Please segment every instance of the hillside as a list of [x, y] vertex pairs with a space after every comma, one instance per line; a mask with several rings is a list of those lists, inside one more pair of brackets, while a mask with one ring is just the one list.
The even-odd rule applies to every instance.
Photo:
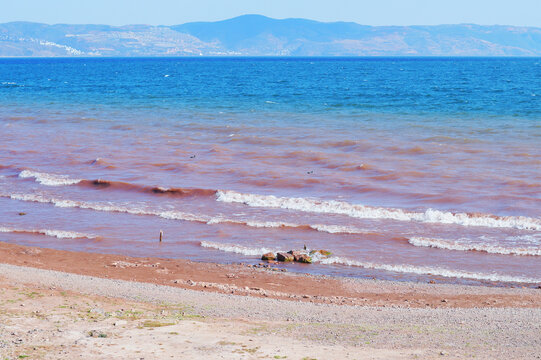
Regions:
[[0, 24], [0, 56], [221, 56], [541, 56], [541, 28], [506, 26], [485, 26], [469, 24], [428, 26], [368, 26], [347, 22], [326, 23], [303, 19], [273, 19], [259, 15], [245, 15], [236, 18], [215, 22], [198, 22], [172, 26], [126, 25], [128, 26], [46, 24], [22, 22]]

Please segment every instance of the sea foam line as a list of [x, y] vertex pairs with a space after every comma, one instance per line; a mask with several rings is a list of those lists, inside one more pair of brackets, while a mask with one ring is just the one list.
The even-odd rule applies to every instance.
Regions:
[[404, 265], [379, 264], [368, 262], [362, 262], [339, 257], [330, 257], [332, 258], [322, 259], [319, 263], [326, 264], [340, 264], [350, 266], [357, 266], [367, 269], [382, 270], [401, 273], [409, 273], [421, 275], [433, 275], [451, 278], [459, 278], [481, 280], [499, 282], [537, 283], [541, 282], [541, 279], [492, 273], [480, 273], [457, 270], [445, 269], [447, 268], [420, 266]]
[[459, 251], [476, 251], [485, 252], [493, 254], [513, 255], [532, 256], [541, 256], [541, 248], [537, 247], [515, 248], [511, 248], [493, 245], [483, 244], [467, 244], [449, 240], [441, 239], [436, 239], [420, 237], [413, 237], [407, 240], [412, 245], [420, 247], [427, 247]]
[[367, 219], [385, 219], [401, 221], [415, 221], [429, 223], [454, 224], [464, 226], [473, 226], [497, 228], [514, 228], [524, 230], [541, 231], [541, 219], [519, 216], [510, 216], [502, 217], [488, 214], [476, 215], [464, 213], [455, 213], [431, 209], [421, 212], [412, 212], [393, 208], [371, 207], [358, 204], [352, 204], [342, 201], [329, 200], [329, 201], [305, 198], [278, 197], [271, 195], [246, 194], [233, 191], [225, 191], [219, 190], [216, 194], [216, 200], [228, 203], [241, 203], [252, 207], [277, 208], [307, 212], [345, 215], [356, 218]]
[[[170, 189], [157, 187], [149, 190], [145, 188], [143, 190], [159, 193], [198, 193], [208, 194], [215, 193], [217, 201], [229, 203], [241, 203], [253, 207], [276, 208], [306, 212], [346, 215], [351, 217], [365, 219], [386, 219], [400, 221], [415, 221], [427, 223], [453, 224], [468, 227], [515, 228], [525, 230], [541, 231], [541, 219], [522, 216], [499, 216], [488, 214], [453, 213], [448, 211], [429, 209], [424, 212], [414, 212], [393, 208], [374, 207], [333, 200], [324, 200], [296, 197], [278, 197], [270, 195], [247, 194], [229, 190], [185, 189]], [[41, 184], [51, 186], [73, 185], [83, 182], [88, 182], [90, 180], [74, 179], [64, 175], [58, 175], [28, 170], [23, 170], [18, 176], [22, 178], [33, 178]], [[367, 233], [352, 228], [327, 225], [315, 226], [311, 227], [315, 230], [333, 233]], [[91, 183], [100, 184], [113, 184], [110, 182], [98, 180]], [[288, 226], [284, 222], [282, 226]]]
[[207, 248], [211, 248], [222, 251], [240, 254], [248, 256], [260, 256], [263, 254], [271, 252], [280, 252], [275, 249], [265, 248], [266, 247], [256, 248], [251, 248], [233, 244], [223, 244], [207, 241], [201, 241], [201, 246]]
[[33, 171], [29, 170], [24, 170], [17, 175], [21, 178], [33, 178], [39, 183], [43, 185], [52, 186], [56, 186], [71, 185], [76, 184], [82, 181], [82, 179], [73, 179], [65, 175], [59, 175]]
[[[541, 279], [530, 278], [526, 277], [506, 275], [494, 273], [479, 273], [435, 267], [407, 265], [380, 264], [369, 262], [363, 262], [335, 256], [330, 258], [318, 257], [312, 259], [314, 263], [329, 265], [335, 264], [365, 268], [365, 269], [382, 270], [391, 272], [424, 275], [433, 275], [451, 278], [459, 278], [490, 281], [501, 282], [532, 283], [540, 283]], [[268, 252], [278, 252], [279, 250], [262, 247], [263, 248], [252, 248], [234, 244], [223, 244], [206, 241], [201, 241], [201, 247], [211, 248], [222, 251], [240, 254], [248, 256], [260, 256]]]
[[249, 221], [230, 219], [219, 216], [213, 217], [206, 215], [201, 215], [173, 210], [167, 211], [160, 211], [134, 207], [118, 205], [111, 203], [95, 203], [50, 197], [46, 197], [38, 194], [20, 194], [14, 193], [10, 194], [0, 193], [0, 197], [6, 197], [15, 200], [30, 202], [47, 203], [63, 208], [75, 208], [88, 209], [96, 211], [126, 213], [134, 215], [141, 215], [156, 216], [171, 220], [177, 220], [198, 222], [210, 225], [217, 224], [235, 224], [258, 228], [287, 228], [298, 229], [307, 228], [312, 230], [334, 234], [340, 233], [345, 234], [371, 234], [372, 232], [362, 229], [345, 226], [319, 224], [307, 225], [303, 225], [285, 222], [261, 221]]
[[55, 237], [61, 239], [77, 239], [82, 238], [93, 239], [97, 236], [70, 231], [59, 230], [41, 229], [30, 229], [32, 230], [6, 227], [0, 227], [0, 233], [25, 233], [38, 234], [45, 235], [51, 237]]

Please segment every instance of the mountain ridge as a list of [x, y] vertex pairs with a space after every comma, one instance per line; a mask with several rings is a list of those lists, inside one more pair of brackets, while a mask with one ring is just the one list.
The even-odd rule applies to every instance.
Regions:
[[223, 56], [541, 56], [541, 28], [504, 25], [450, 24], [436, 25], [388, 26], [371, 26], [348, 22], [321, 22], [302, 18], [274, 19], [262, 15], [251, 14], [214, 22], [193, 22], [177, 25], [148, 25], [140, 24], [117, 26], [94, 24], [46, 24], [20, 21], [0, 24], [0, 55], [5, 57], [62, 56]]

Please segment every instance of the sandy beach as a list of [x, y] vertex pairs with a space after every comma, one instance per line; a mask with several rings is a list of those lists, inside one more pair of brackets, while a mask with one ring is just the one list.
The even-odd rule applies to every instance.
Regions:
[[[155, 22], [132, 22], [137, 5], [127, 4], [128, 12], [111, 11], [112, 3], [69, 6], [21, 5], [21, 14], [4, 9], [9, 21], [0, 24], [0, 360], [35, 359], [341, 359], [541, 359], [541, 110], [540, 81], [541, 27], [523, 20], [519, 10], [535, 7], [510, 4], [504, 13], [518, 12], [510, 24], [496, 19], [494, 4], [478, 5], [483, 16], [475, 18], [473, 2], [431, 8], [406, 0], [380, 6], [387, 14], [380, 24], [360, 24], [347, 17], [362, 14], [375, 19], [371, 5], [315, 2], [294, 6], [278, 19], [256, 12], [226, 16], [226, 10], [243, 11], [256, 4], [278, 9], [277, 2], [250, 2], [240, 6], [197, 4], [176, 12], [156, 1], [143, 14], [157, 13]], [[165, 14], [180, 18], [200, 5], [203, 12], [186, 23], [162, 22]], [[31, 10], [58, 15], [58, 20], [35, 23]], [[94, 13], [111, 17], [107, 22], [79, 22], [77, 17]], [[325, 20], [305, 17], [321, 4], [326, 3]], [[219, 16], [207, 22], [210, 8]]]
[[535, 359], [541, 354], [541, 289], [481, 287], [334, 278], [289, 273], [258, 266], [210, 264], [185, 261], [69, 252], [0, 243], [0, 283], [2, 288], [0, 315], [0, 354], [7, 359], [26, 357], [39, 359], [98, 358], [140, 358], [311, 359], [416, 359], [420, 358]]

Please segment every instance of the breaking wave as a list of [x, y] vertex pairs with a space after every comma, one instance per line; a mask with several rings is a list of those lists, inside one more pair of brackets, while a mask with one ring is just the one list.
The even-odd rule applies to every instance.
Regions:
[[361, 229], [345, 226], [319, 224], [309, 225], [305, 225], [283, 222], [265, 221], [251, 221], [231, 219], [218, 216], [210, 216], [202, 214], [194, 214], [175, 210], [163, 211], [111, 203], [97, 203], [47, 197], [36, 194], [8, 194], [0, 193], [0, 197], [6, 197], [15, 200], [30, 202], [46, 203], [63, 208], [75, 208], [88, 209], [96, 211], [124, 213], [136, 215], [141, 215], [156, 216], [171, 220], [176, 220], [191, 221], [203, 223], [210, 225], [215, 224], [232, 224], [252, 227], [257, 228], [289, 228], [301, 230], [310, 230], [330, 233], [333, 234], [339, 233], [348, 234], [374, 234], [371, 232]]
[[[500, 282], [527, 283], [536, 283], [541, 282], [541, 279], [507, 275], [494, 273], [480, 273], [448, 269], [437, 267], [402, 265], [380, 264], [369, 262], [363, 262], [335, 256], [326, 258], [325, 257], [313, 258], [314, 263], [329, 265], [336, 264], [347, 266], [352, 266], [376, 270], [381, 270], [398, 273], [405, 273], [423, 275], [432, 275], [453, 278], [458, 278]], [[265, 253], [270, 252], [278, 252], [279, 250], [267, 248], [253, 248], [232, 244], [223, 244], [212, 242], [202, 241], [200, 246], [248, 256], [260, 256]]]
[[511, 248], [494, 245], [484, 244], [467, 244], [456, 241], [418, 237], [413, 237], [407, 240], [412, 245], [420, 247], [427, 247], [460, 251], [476, 251], [485, 252], [493, 254], [533, 256], [541, 256], [541, 248], [537, 247], [515, 248]]
[[338, 264], [350, 266], [357, 266], [367, 269], [382, 270], [401, 273], [408, 273], [422, 275], [432, 275], [453, 278], [459, 278], [479, 280], [499, 282], [535, 283], [541, 282], [541, 279], [531, 278], [519, 276], [515, 276], [493, 273], [480, 273], [448, 269], [436, 267], [404, 265], [379, 264], [368, 262], [362, 262], [339, 257], [330, 257], [332, 258], [322, 259], [319, 263], [326, 264]]
[[275, 249], [265, 248], [264, 247], [260, 248], [250, 248], [238, 245], [230, 244], [221, 244], [213, 242], [207, 241], [202, 241], [200, 246], [207, 248], [211, 248], [222, 251], [240, 254], [248, 256], [261, 256], [266, 253], [271, 252], [279, 252]]
[[413, 212], [392, 208], [372, 207], [333, 200], [329, 201], [304, 198], [279, 197], [268, 195], [245, 194], [233, 191], [217, 191], [216, 196], [217, 201], [232, 203], [241, 203], [252, 207], [279, 208], [307, 212], [335, 214], [341, 214], [356, 218], [369, 219], [387, 219], [401, 221], [415, 221], [428, 223], [454, 224], [463, 226], [501, 228], [514, 228], [524, 230], [530, 230], [541, 231], [541, 219], [518, 216], [497, 216], [489, 214], [455, 213], [444, 211], [429, 209], [424, 212]]
[[34, 229], [30, 230], [26, 229], [21, 229], [5, 227], [0, 227], [0, 233], [17, 233], [38, 234], [45, 235], [51, 237], [55, 237], [61, 239], [80, 239], [84, 238], [89, 239], [95, 239], [96, 236], [76, 232], [59, 230], [39, 229]]
[[110, 189], [128, 191], [134, 191], [138, 192], [181, 197], [192, 196], [204, 196], [209, 197], [213, 196], [217, 191], [209, 189], [185, 188], [175, 188], [155, 187], [129, 183], [125, 182], [99, 179], [94, 180], [82, 179], [75, 179], [65, 175], [60, 175], [28, 170], [24, 170], [19, 173], [19, 178], [34, 178], [37, 183], [48, 186], [64, 186], [75, 185], [92, 188], [103, 189]]
[[30, 170], [24, 170], [18, 174], [20, 178], [34, 178], [36, 182], [37, 182], [43, 185], [52, 186], [56, 186], [71, 185], [76, 184], [82, 181], [81, 179], [73, 179], [65, 175], [58, 175], [46, 173], [39, 172], [35, 172]]

